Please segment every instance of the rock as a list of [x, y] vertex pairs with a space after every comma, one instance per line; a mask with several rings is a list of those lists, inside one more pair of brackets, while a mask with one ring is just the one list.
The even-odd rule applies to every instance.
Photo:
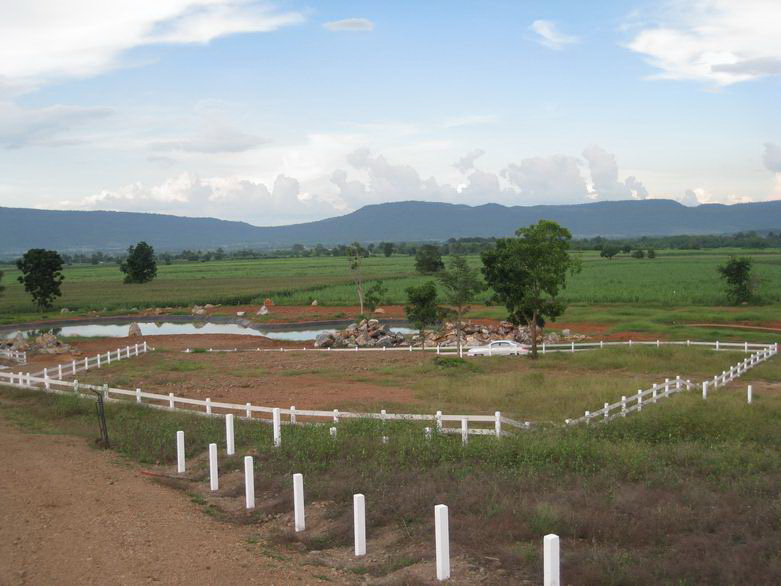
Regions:
[[128, 332], [128, 337], [141, 337], [142, 335], [141, 329], [138, 323], [134, 322], [130, 324]]
[[70, 312], [71, 311], [67, 308], [62, 308], [60, 312], [61, 314], [65, 314]]
[[379, 320], [375, 319], [369, 319], [367, 322], [367, 327], [370, 329], [375, 329], [379, 327]]
[[317, 306], [319, 305], [317, 300], [316, 299], [312, 301], [311, 306]]
[[243, 311], [239, 311], [235, 314], [239, 317], [243, 317], [245, 314], [245, 312]]
[[246, 328], [252, 325], [251, 321], [245, 318], [244, 318], [237, 320], [237, 324], [242, 328]]
[[269, 311], [268, 307], [264, 304], [259, 309], [256, 313], [256, 315], [268, 315]]
[[204, 308], [209, 309], [214, 308], [215, 306], [215, 305], [208, 303], [205, 306], [204, 304]]
[[17, 351], [24, 351], [29, 350], [30, 346], [27, 340], [21, 332], [18, 332], [14, 338], [13, 342], [11, 347]]
[[359, 347], [364, 347], [368, 346], [371, 339], [367, 332], [363, 332], [358, 336], [357, 336], [355, 340], [355, 344]]
[[263, 305], [267, 307], [271, 307], [275, 304], [274, 303], [270, 298], [266, 298], [264, 301]]
[[572, 335], [572, 333], [570, 329], [563, 329], [561, 333], [564, 338], [568, 337]]
[[321, 348], [333, 347], [335, 340], [335, 335], [329, 332], [323, 332], [317, 336], [314, 343], [314, 347], [318, 348], [323, 347]]
[[385, 314], [386, 312], [383, 308], [379, 307], [381, 308], [376, 308], [373, 313], [376, 314]]
[[395, 337], [387, 334], [378, 338], [375, 342], [375, 347], [393, 347], [395, 344]]
[[206, 315], [207, 313], [206, 309], [203, 307], [198, 305], [194, 305], [191, 311], [192, 315]]

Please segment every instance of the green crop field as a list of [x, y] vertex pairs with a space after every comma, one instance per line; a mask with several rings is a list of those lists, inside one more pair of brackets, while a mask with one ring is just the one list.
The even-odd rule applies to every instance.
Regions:
[[[75, 266], [66, 268], [63, 295], [57, 302], [55, 310], [64, 307], [77, 311], [96, 310], [121, 311], [136, 307], [171, 306], [186, 307], [196, 303], [233, 304], [256, 302], [268, 296], [281, 305], [306, 305], [317, 299], [320, 305], [355, 305], [357, 300], [346, 257], [318, 257], [202, 262], [185, 262], [159, 266], [158, 278], [146, 285], [124, 285], [117, 265]], [[635, 259], [624, 256], [609, 260], [601, 258], [594, 252], [581, 253], [582, 271], [571, 278], [563, 297], [570, 303], [599, 304], [648, 304], [670, 306], [703, 305], [722, 305], [727, 301], [716, 268], [736, 251], [725, 249], [702, 251], [661, 251], [655, 259]], [[404, 303], [404, 288], [431, 278], [416, 274], [412, 257], [368, 257], [363, 263], [363, 276], [366, 283], [382, 278], [389, 291], [383, 303]], [[781, 250], [740, 251], [740, 254], [753, 256], [758, 295], [764, 305], [781, 302]], [[19, 272], [13, 267], [5, 265], [3, 284], [7, 287], [0, 297], [0, 312], [5, 318], [35, 315], [35, 309], [16, 278]], [[479, 257], [473, 255], [469, 260], [475, 267], [480, 265]], [[479, 301], [486, 302], [491, 294], [487, 290]]]

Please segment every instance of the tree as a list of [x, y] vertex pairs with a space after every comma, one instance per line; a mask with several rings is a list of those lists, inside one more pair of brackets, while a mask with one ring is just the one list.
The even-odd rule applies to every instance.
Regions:
[[395, 248], [395, 244], [389, 242], [385, 242], [381, 245], [383, 253], [385, 257], [390, 257], [393, 253]]
[[128, 247], [128, 256], [120, 266], [120, 271], [125, 273], [124, 283], [129, 284], [139, 284], [148, 282], [155, 278], [157, 271], [157, 263], [153, 247], [144, 241], [142, 241], [133, 246]]
[[383, 280], [377, 280], [366, 292], [364, 298], [364, 304], [369, 312], [373, 312], [380, 305], [387, 294], [388, 290], [384, 285]]
[[646, 255], [648, 259], [654, 259], [656, 258], [656, 254], [654, 249], [648, 249]]
[[415, 267], [417, 271], [423, 274], [430, 274], [438, 272], [444, 268], [444, 264], [441, 256], [441, 252], [438, 246], [431, 244], [426, 244], [418, 248], [415, 254]]
[[62, 274], [62, 259], [56, 251], [41, 249], [30, 249], [16, 263], [17, 268], [21, 271], [22, 275], [18, 277], [18, 281], [23, 284], [26, 292], [30, 293], [33, 301], [41, 311], [51, 308], [53, 299], [61, 296], [60, 286], [64, 278]]
[[364, 311], [364, 293], [361, 267], [363, 259], [365, 255], [365, 251], [360, 243], [355, 242], [347, 248], [348, 261], [355, 285], [360, 307], [360, 314], [363, 315]]
[[735, 304], [749, 302], [753, 296], [753, 285], [751, 276], [752, 260], [747, 257], [738, 258], [733, 256], [728, 260], [726, 264], [718, 267], [719, 272], [726, 283], [729, 301]]
[[422, 340], [423, 347], [425, 347], [425, 330], [427, 326], [433, 326], [439, 322], [442, 314], [441, 310], [437, 304], [437, 292], [436, 285], [433, 281], [429, 281], [417, 287], [413, 286], [409, 287], [405, 290], [407, 297], [407, 304], [405, 307], [405, 314], [408, 321], [412, 323], [419, 329]]
[[642, 259], [646, 256], [645, 255], [644, 251], [641, 249], [637, 249], [631, 253], [632, 258], [638, 259]]
[[462, 336], [461, 336], [463, 316], [469, 309], [468, 305], [473, 301], [476, 295], [485, 289], [485, 285], [480, 278], [478, 270], [470, 268], [464, 256], [454, 255], [449, 264], [449, 269], [441, 272], [438, 278], [444, 290], [447, 303], [454, 308], [456, 319], [456, 324], [459, 356], [462, 352]]
[[601, 247], [600, 252], [600, 257], [611, 259], [620, 252], [620, 248], [618, 246], [610, 244], [606, 244]]
[[[0, 293], [1, 295], [5, 288], [5, 287], [0, 284]], [[3, 271], [0, 271], [0, 283], [2, 282], [3, 274], [4, 274]]]
[[537, 224], [517, 230], [515, 238], [505, 238], [497, 240], [495, 247], [482, 252], [483, 274], [487, 283], [495, 291], [494, 300], [504, 304], [508, 311], [508, 319], [515, 325], [527, 323], [532, 341], [531, 358], [537, 358], [537, 328], [544, 325], [545, 317], [554, 320], [565, 310], [565, 305], [558, 297], [560, 290], [565, 288], [567, 275], [580, 270], [580, 262], [568, 254], [571, 238], [570, 231], [553, 221], [541, 220]]

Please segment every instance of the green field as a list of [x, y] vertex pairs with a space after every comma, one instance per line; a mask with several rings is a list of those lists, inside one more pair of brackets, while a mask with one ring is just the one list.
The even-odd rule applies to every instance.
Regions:
[[[196, 303], [233, 304], [257, 302], [268, 296], [280, 305], [307, 305], [315, 299], [322, 305], [356, 305], [357, 300], [345, 257], [318, 257], [178, 263], [160, 266], [157, 279], [145, 285], [124, 285], [117, 265], [77, 266], [66, 268], [63, 295], [57, 302], [54, 313], [63, 307], [78, 311], [94, 310], [116, 312], [134, 308], [175, 306], [186, 307]], [[572, 278], [564, 294], [565, 301], [578, 304], [639, 304], [663, 306], [717, 306], [726, 303], [724, 290], [716, 270], [735, 250], [661, 251], [654, 260], [622, 257], [606, 260], [591, 252], [581, 254], [583, 270]], [[413, 257], [395, 256], [390, 258], [374, 257], [365, 259], [363, 271], [366, 282], [382, 278], [389, 290], [384, 303], [404, 303], [404, 288], [429, 278], [415, 274]], [[758, 280], [757, 289], [762, 305], [781, 302], [781, 250], [739, 251], [754, 258], [754, 274]], [[34, 316], [36, 310], [16, 279], [18, 272], [14, 267], [2, 267], [6, 289], [0, 297], [0, 312], [7, 323], [11, 317]], [[479, 267], [479, 257], [473, 256], [469, 261]], [[481, 301], [488, 301], [491, 292], [486, 292]]]

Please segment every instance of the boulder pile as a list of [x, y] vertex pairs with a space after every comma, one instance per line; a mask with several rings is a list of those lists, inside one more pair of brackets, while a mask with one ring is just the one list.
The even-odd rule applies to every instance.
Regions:
[[[497, 340], [511, 340], [524, 344], [531, 344], [531, 334], [527, 326], [516, 326], [508, 321], [503, 321], [496, 325], [488, 325], [466, 322], [462, 323], [461, 340], [463, 345], [472, 346], [484, 345]], [[445, 322], [439, 331], [426, 331], [425, 342], [427, 346], [456, 346], [458, 342], [458, 331], [455, 322]], [[587, 337], [582, 335], [573, 335], [561, 336], [554, 332], [546, 333], [540, 327], [537, 332], [537, 343], [555, 344], [564, 341], [578, 341]], [[421, 344], [421, 336], [415, 336], [414, 344]]]
[[76, 354], [77, 352], [69, 345], [62, 342], [52, 333], [46, 332], [31, 339], [26, 337], [21, 333], [17, 333], [13, 339], [0, 342], [0, 347], [16, 351], [35, 352], [46, 354], [63, 354], [67, 353]]
[[362, 348], [408, 346], [408, 343], [404, 336], [393, 332], [382, 324], [376, 319], [364, 319], [360, 322], [352, 324], [343, 330], [333, 333], [328, 332], [318, 335], [314, 345], [318, 348], [336, 348], [357, 347]]

